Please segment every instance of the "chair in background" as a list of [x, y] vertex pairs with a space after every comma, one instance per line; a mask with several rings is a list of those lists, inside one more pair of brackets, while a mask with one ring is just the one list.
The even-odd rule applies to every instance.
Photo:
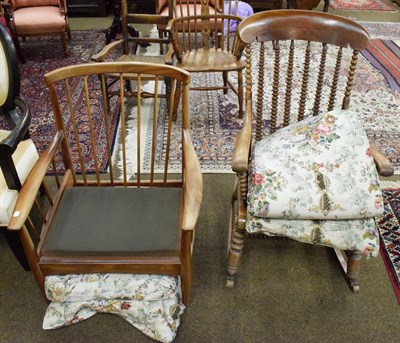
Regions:
[[[99, 52], [91, 57], [92, 61], [97, 62], [111, 61], [126, 62], [147, 62], [161, 64], [172, 65], [172, 48], [168, 49], [169, 40], [168, 37], [158, 37], [141, 35], [137, 34], [132, 38], [129, 31], [130, 25], [140, 24], [161, 25], [166, 25], [169, 18], [155, 14], [150, 14], [128, 13], [127, 0], [122, 0], [120, 4], [121, 8], [122, 39], [111, 43], [107, 45]], [[146, 55], [141, 55], [137, 50], [140, 45], [148, 45], [152, 43], [158, 43], [162, 46], [166, 46], [168, 51], [164, 54]], [[121, 91], [117, 88], [113, 88], [113, 84], [118, 83], [118, 75], [109, 75], [106, 90], [111, 97]], [[126, 96], [136, 96], [136, 92], [131, 92], [131, 85], [130, 81], [134, 81], [137, 79], [136, 75], [124, 75], [126, 82]], [[169, 100], [170, 86], [168, 77], [165, 81], [166, 89], [165, 94], [158, 94], [158, 96], [164, 96]], [[154, 77], [142, 75], [142, 81], [149, 81]], [[155, 95], [148, 92], [144, 92], [141, 97], [152, 97]]]
[[[34, 164], [39, 157], [34, 144], [29, 137], [29, 128], [31, 117], [29, 109], [26, 103], [19, 97], [20, 85], [20, 78], [16, 53], [11, 38], [4, 27], [0, 24], [0, 117], [4, 118], [8, 122], [4, 124], [12, 129], [8, 130], [0, 129], [0, 226], [7, 226], [11, 217], [19, 192]], [[15, 255], [24, 269], [28, 270], [29, 266], [20, 241], [19, 236], [12, 232], [6, 230], [2, 230], [5, 234], [7, 240]]]
[[[28, 36], [59, 35], [63, 46], [64, 54], [67, 55], [67, 48], [65, 36], [66, 32], [69, 40], [71, 39], [71, 35], [68, 22], [66, 0], [33, 0], [29, 1], [25, 0], [11, 0], [11, 7], [8, 8], [11, 19], [12, 30], [14, 30], [17, 36], [23, 39]], [[23, 62], [25, 57], [21, 56]]]
[[15, 32], [15, 30], [11, 23], [11, 19], [10, 16], [11, 10], [6, 10], [11, 7], [11, 3], [0, 1], [0, 25], [3, 25], [7, 30], [12, 39], [18, 56], [22, 62], [24, 62], [21, 47], [17, 36]]
[[[45, 74], [45, 82], [48, 87], [54, 111], [56, 127], [54, 138], [33, 168], [21, 190], [8, 229], [19, 232], [34, 275], [43, 294], [45, 276], [71, 274], [102, 273], [155, 274], [181, 276], [183, 303], [189, 304], [191, 284], [191, 266], [194, 232], [202, 197], [202, 179], [200, 167], [190, 136], [188, 88], [190, 79], [187, 72], [171, 66], [143, 63], [106, 62], [70, 66]], [[43, 226], [38, 244], [34, 243], [24, 224], [34, 202], [43, 178], [47, 181], [52, 197], [50, 203], [37, 199], [45, 210]], [[158, 96], [159, 82], [166, 77], [170, 78], [173, 89], [177, 81], [183, 84], [182, 101], [182, 124], [172, 126], [172, 110], [167, 107], [167, 101]], [[138, 98], [137, 105], [129, 109], [125, 104], [124, 77], [127, 73], [137, 75]], [[109, 74], [118, 74], [120, 94], [111, 108], [107, 104], [106, 94], [101, 91]], [[156, 155], [158, 120], [159, 115], [168, 123], [165, 135], [165, 148], [159, 160]], [[114, 130], [109, 123], [119, 114], [120, 119], [118, 128], [120, 163], [114, 161], [112, 147]], [[153, 90], [155, 99], [141, 99], [142, 78], [152, 74], [154, 81]], [[171, 149], [182, 153], [181, 171], [169, 171]], [[103, 135], [97, 136], [93, 118], [102, 118], [106, 129]], [[72, 97], [70, 86], [82, 87], [82, 97]], [[98, 162], [102, 153], [107, 166], [104, 170]], [[149, 158], [148, 166], [141, 160], [145, 153]], [[133, 168], [129, 161], [136, 157], [136, 164]], [[149, 130], [145, 130], [144, 125], [150, 122]], [[142, 137], [148, 135], [144, 145]], [[46, 177], [47, 172], [53, 176]]]
[[[169, 18], [169, 19], [192, 15], [207, 14], [212, 14], [223, 13], [223, 0], [160, 0], [156, 0], [156, 13]], [[160, 37], [165, 37], [167, 34], [166, 30], [168, 25], [159, 25], [158, 28]]]
[[[370, 38], [364, 28], [351, 20], [321, 12], [294, 10], [281, 10], [260, 12], [244, 20], [238, 28], [238, 37], [246, 53], [246, 111], [244, 125], [236, 140], [231, 169], [237, 174], [232, 201], [232, 211], [229, 232], [228, 251], [227, 286], [233, 287], [246, 237], [284, 237], [308, 243], [333, 247], [338, 256], [353, 291], [359, 290], [357, 279], [363, 254], [374, 256], [379, 252], [379, 238], [373, 217], [383, 212], [382, 197], [374, 161], [380, 175], [388, 176], [393, 173], [393, 168], [387, 159], [375, 149], [368, 147], [367, 137], [355, 112], [349, 110], [350, 95], [355, 83], [354, 79], [359, 51], [366, 48]], [[253, 117], [257, 124], [252, 128]], [[263, 131], [269, 131], [263, 136]]]
[[[238, 97], [238, 109], [239, 117], [243, 118], [243, 76], [242, 72], [245, 66], [237, 49], [237, 40], [235, 32], [224, 32], [224, 26], [231, 28], [235, 27], [241, 22], [242, 17], [222, 13], [212, 14], [207, 14], [207, 6], [203, 4], [202, 14], [178, 17], [170, 20], [168, 29], [171, 34], [171, 40], [176, 59], [175, 65], [192, 73], [202, 73], [221, 72], [223, 85], [204, 85], [191, 87], [191, 90], [197, 90], [202, 91], [223, 89], [225, 95], [230, 88]], [[237, 84], [235, 85], [228, 77], [231, 71], [237, 71]], [[176, 94], [175, 105], [177, 106], [179, 102], [179, 83]]]

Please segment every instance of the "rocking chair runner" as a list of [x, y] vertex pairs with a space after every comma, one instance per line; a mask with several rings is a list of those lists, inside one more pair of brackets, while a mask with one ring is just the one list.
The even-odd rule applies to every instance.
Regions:
[[[348, 110], [351, 91], [354, 86], [355, 72], [359, 50], [365, 49], [370, 38], [364, 28], [350, 20], [326, 13], [295, 10], [263, 11], [246, 19], [239, 25], [238, 36], [242, 49], [246, 49], [246, 110], [244, 126], [237, 137], [232, 162], [232, 169], [237, 175], [232, 202], [232, 213], [229, 231], [228, 250], [227, 286], [233, 287], [246, 237], [264, 235], [289, 238], [303, 242], [333, 247], [341, 262], [351, 287], [356, 292], [359, 288], [357, 280], [362, 254], [375, 256], [379, 249], [379, 240], [373, 217], [383, 209], [377, 174], [371, 156], [372, 155], [380, 175], [388, 176], [393, 174], [393, 168], [387, 159], [373, 148], [369, 149], [367, 138], [355, 112]], [[252, 124], [254, 117], [256, 122], [254, 136]], [[268, 127], [269, 133], [262, 137]]]
[[[33, 168], [21, 190], [8, 229], [19, 232], [33, 273], [43, 294], [45, 277], [50, 275], [101, 273], [156, 274], [181, 276], [182, 283], [183, 303], [189, 304], [191, 281], [191, 263], [195, 224], [198, 216], [202, 194], [202, 178], [199, 163], [190, 139], [188, 95], [189, 73], [174, 67], [154, 64], [129, 62], [109, 63], [105, 62], [67, 67], [48, 73], [45, 77], [54, 110], [56, 129], [54, 138]], [[166, 99], [158, 97], [160, 80], [169, 77], [173, 90], [177, 81], [183, 83], [182, 122], [178, 136], [172, 137], [172, 111], [167, 107]], [[164, 163], [161, 172], [155, 169], [157, 137], [147, 139], [149, 146], [144, 149], [141, 137], [147, 133], [156, 135], [159, 115], [168, 123], [166, 149], [162, 159]], [[124, 75], [130, 73], [137, 75], [138, 104], [129, 111], [124, 101]], [[39, 241], [34, 240], [25, 224], [34, 203], [40, 203], [43, 210], [33, 222], [43, 220], [43, 225]], [[109, 105], [104, 89], [105, 79], [110, 73], [118, 75], [120, 94]], [[119, 132], [121, 151], [120, 164], [114, 162], [112, 155], [113, 132], [111, 124], [120, 110]], [[173, 148], [182, 150], [182, 171], [173, 175], [168, 170], [169, 151]], [[154, 99], [141, 99], [142, 77], [153, 76]], [[47, 179], [52, 191], [49, 203], [37, 196], [41, 181]], [[106, 173], [99, 164], [100, 148], [105, 154], [108, 166]], [[145, 152], [150, 154], [149, 166], [143, 166], [142, 157]], [[94, 118], [104, 123], [103, 132], [94, 126]], [[71, 90], [72, 83], [78, 89], [82, 89], [81, 96], [75, 96]], [[136, 167], [129, 169], [127, 159], [136, 157]], [[132, 127], [126, 127], [128, 122], [136, 124], [136, 134], [132, 135]], [[144, 130], [142, 123], [152, 121], [149, 130]]]

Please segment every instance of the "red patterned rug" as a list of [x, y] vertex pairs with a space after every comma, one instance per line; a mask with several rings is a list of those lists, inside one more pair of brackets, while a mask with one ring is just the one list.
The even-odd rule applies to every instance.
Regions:
[[384, 261], [397, 298], [400, 304], [400, 189], [384, 189], [384, 203], [385, 211], [382, 217], [377, 218], [377, 222], [380, 235], [381, 249], [381, 255]]
[[400, 62], [400, 41], [389, 40], [375, 39], [371, 39], [369, 45], [367, 49], [361, 51], [362, 55], [376, 68], [382, 73], [388, 82], [391, 87], [399, 93], [400, 93], [400, 72], [399, 68]]
[[[44, 74], [55, 69], [66, 66], [90, 62], [90, 57], [104, 46], [105, 42], [105, 36], [103, 32], [99, 30], [93, 30], [89, 31], [73, 31], [71, 40], [67, 42], [68, 50], [68, 56], [64, 57], [62, 46], [59, 37], [48, 36], [27, 38], [25, 42], [21, 42], [21, 46], [26, 58], [26, 63], [20, 65], [21, 81], [21, 98], [26, 100], [31, 110], [32, 116], [30, 131], [31, 137], [35, 144], [39, 152], [43, 151], [47, 146], [53, 136], [54, 128], [54, 122], [52, 108], [47, 88], [44, 83]], [[105, 123], [102, 116], [96, 116], [94, 120], [95, 133], [97, 142], [102, 142], [101, 138], [105, 133]], [[97, 149], [102, 168], [106, 167], [107, 162], [104, 157], [104, 153], [106, 148], [105, 144], [99, 143]], [[82, 90], [72, 84], [71, 87], [72, 94], [78, 98], [83, 95]], [[115, 131], [116, 127], [118, 113], [115, 114], [111, 123], [111, 130]], [[5, 123], [4, 118], [0, 118], [0, 128], [6, 128], [7, 124]], [[82, 137], [83, 141], [88, 140], [88, 137]]]
[[391, 11], [395, 13], [396, 9], [380, 0], [330, 0], [330, 7], [336, 10], [359, 10], [380, 11]]

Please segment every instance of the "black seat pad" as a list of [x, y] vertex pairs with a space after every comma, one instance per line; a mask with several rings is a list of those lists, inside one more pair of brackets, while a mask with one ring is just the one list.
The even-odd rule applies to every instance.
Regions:
[[41, 251], [42, 255], [64, 254], [89, 255], [97, 255], [102, 254], [109, 255], [122, 254], [133, 255], [160, 252], [175, 255], [180, 249], [179, 215], [180, 211], [182, 188], [140, 188], [108, 187], [73, 187], [65, 190], [56, 214], [46, 237]]

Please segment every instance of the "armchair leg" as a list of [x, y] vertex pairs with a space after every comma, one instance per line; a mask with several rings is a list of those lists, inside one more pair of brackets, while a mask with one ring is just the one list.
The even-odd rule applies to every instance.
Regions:
[[181, 92], [181, 88], [182, 86], [180, 82], [177, 82], [175, 91], [174, 96], [173, 112], [172, 116], [173, 115], [172, 119], [175, 123], [177, 119], [177, 117], [179, 104], [180, 100]]
[[67, 56], [67, 48], [65, 36], [65, 32], [61, 32], [60, 35], [61, 41], [63, 48], [64, 52], [64, 56]]
[[[158, 29], [158, 34], [160, 39], [163, 39], [165, 36], [165, 31], [159, 30]], [[163, 55], [164, 53], [164, 46], [162, 45], [164, 45], [161, 41], [160, 46], [160, 55]]]
[[223, 87], [224, 85], [223, 93], [226, 94], [227, 94], [228, 90], [228, 72], [226, 71], [224, 71], [222, 77], [223, 75]]
[[49, 302], [46, 295], [44, 287], [45, 276], [42, 273], [38, 265], [38, 258], [35, 251], [35, 247], [26, 227], [27, 226], [23, 226], [23, 227], [19, 232], [20, 239], [22, 243], [29, 265], [32, 271], [41, 292], [45, 300]]
[[191, 236], [192, 232], [186, 231], [182, 237], [182, 249], [183, 253], [182, 262], [182, 269], [181, 273], [182, 275], [181, 279], [182, 297], [183, 304], [186, 306], [190, 303], [190, 293], [192, 281], [192, 277], [191, 254], [191, 246], [192, 240]]

